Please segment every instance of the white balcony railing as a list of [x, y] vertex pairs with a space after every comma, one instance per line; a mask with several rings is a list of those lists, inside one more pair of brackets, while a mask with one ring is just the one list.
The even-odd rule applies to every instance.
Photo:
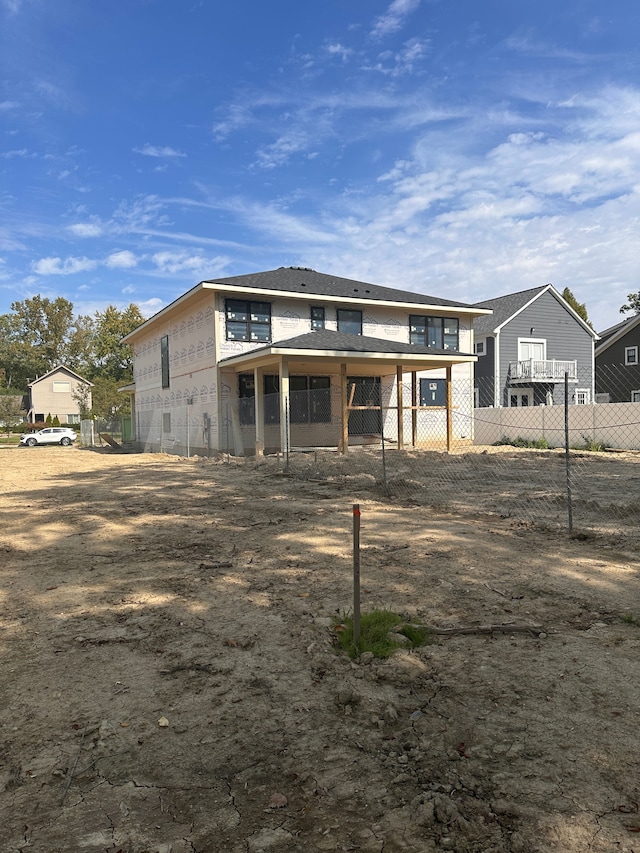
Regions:
[[538, 382], [562, 382], [567, 372], [569, 381], [577, 381], [577, 361], [561, 360], [544, 360], [529, 359], [509, 363], [509, 376], [511, 381], [521, 382], [525, 381]]

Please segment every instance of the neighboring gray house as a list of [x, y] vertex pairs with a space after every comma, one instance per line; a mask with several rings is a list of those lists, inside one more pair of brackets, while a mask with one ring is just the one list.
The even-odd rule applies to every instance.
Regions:
[[58, 417], [61, 424], [80, 424], [80, 406], [77, 399], [79, 393], [84, 394], [86, 400], [87, 408], [91, 407], [91, 393], [92, 383], [64, 365], [58, 365], [42, 376], [28, 383], [28, 405], [27, 420], [32, 423], [45, 421], [47, 416]]
[[513, 407], [564, 404], [564, 373], [568, 373], [570, 403], [585, 404], [594, 402], [594, 343], [599, 336], [571, 307], [551, 284], [476, 303], [477, 308], [492, 309], [493, 315], [479, 317], [474, 321], [475, 351], [478, 357], [474, 377], [475, 407]]
[[633, 402], [640, 402], [640, 315], [635, 315], [600, 333], [600, 340], [596, 346], [595, 352], [597, 401], [614, 403]]

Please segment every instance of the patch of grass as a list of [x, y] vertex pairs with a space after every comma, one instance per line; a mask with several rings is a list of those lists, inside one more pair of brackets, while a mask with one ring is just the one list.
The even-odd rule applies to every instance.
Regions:
[[606, 448], [604, 443], [597, 440], [586, 435], [582, 435], [583, 440], [584, 444], [580, 449], [592, 452], [604, 452]]
[[[403, 617], [399, 614], [388, 610], [375, 610], [370, 612], [361, 614], [360, 627], [360, 641], [357, 647], [354, 640], [353, 623], [353, 616], [348, 616], [334, 626], [334, 629], [339, 647], [348, 653], [352, 658], [356, 658], [365, 652], [370, 652], [377, 658], [387, 658], [398, 648], [412, 648], [426, 644], [429, 640], [429, 633], [428, 629], [405, 624]], [[392, 629], [399, 625], [403, 627], [397, 632], [406, 638], [408, 642], [402, 642], [394, 639]]]
[[631, 613], [627, 613], [621, 617], [621, 621], [627, 624], [635, 626], [640, 626], [640, 618]]
[[520, 448], [543, 449], [550, 449], [550, 446], [546, 438], [543, 438], [532, 440], [525, 439], [519, 436], [513, 439], [507, 436], [503, 436], [498, 441], [494, 442], [494, 446], [511, 446]]

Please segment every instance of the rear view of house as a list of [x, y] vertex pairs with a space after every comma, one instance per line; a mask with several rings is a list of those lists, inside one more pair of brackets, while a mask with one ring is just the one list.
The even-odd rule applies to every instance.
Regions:
[[184, 454], [229, 450], [238, 455], [312, 447], [338, 447], [344, 454], [351, 445], [391, 441], [396, 447], [419, 446], [423, 435], [444, 447], [472, 442], [472, 411], [473, 319], [490, 312], [485, 309], [437, 297], [342, 278], [298, 267], [203, 281], [124, 338], [134, 351], [134, 384], [123, 390], [131, 394], [135, 442], [148, 450], [163, 450]]
[[568, 377], [569, 403], [586, 404], [594, 402], [594, 343], [598, 338], [597, 334], [571, 307], [551, 284], [526, 290], [477, 303], [476, 307], [490, 309], [494, 313], [474, 320], [475, 349], [478, 359], [475, 369], [476, 407], [516, 407], [563, 404], [565, 396], [565, 373]]

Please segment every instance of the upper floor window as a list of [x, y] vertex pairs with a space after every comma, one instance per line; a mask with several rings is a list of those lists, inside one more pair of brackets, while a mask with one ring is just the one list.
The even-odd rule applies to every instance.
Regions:
[[483, 341], [478, 341], [475, 345], [475, 353], [478, 355], [484, 355], [485, 353], [485, 342]]
[[351, 334], [362, 335], [362, 311], [358, 310], [342, 309], [337, 309], [337, 328], [339, 332]]
[[271, 341], [271, 303], [229, 299], [225, 302], [226, 312], [226, 340], [267, 342]]
[[322, 330], [325, 328], [325, 311], [324, 307], [311, 307], [310, 311], [311, 325], [311, 331]]
[[459, 347], [459, 322], [457, 318], [441, 317], [432, 317], [420, 315], [410, 315], [409, 319], [410, 333], [410, 342], [417, 345], [440, 349], [457, 351]]
[[55, 393], [71, 393], [71, 383], [68, 381], [54, 380], [52, 384], [52, 391]]
[[161, 366], [162, 388], [169, 388], [170, 383], [169, 372], [169, 339], [167, 334], [160, 339], [161, 359]]
[[625, 365], [638, 365], [638, 346], [633, 346], [631, 347], [625, 347]]

